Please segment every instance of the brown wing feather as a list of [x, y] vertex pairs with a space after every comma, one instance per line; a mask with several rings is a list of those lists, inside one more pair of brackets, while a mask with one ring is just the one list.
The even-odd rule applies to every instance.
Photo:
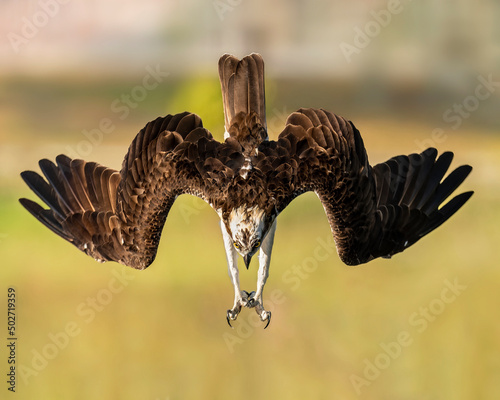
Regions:
[[281, 160], [288, 165], [291, 173], [284, 186], [269, 168], [269, 182], [275, 182], [278, 212], [282, 210], [297, 196], [307, 191], [314, 191], [320, 199], [325, 209], [336, 242], [339, 255], [346, 264], [353, 265], [363, 263], [378, 257], [388, 257], [402, 251], [439, 226], [455, 213], [471, 196], [472, 192], [462, 193], [441, 207], [450, 194], [461, 184], [471, 171], [471, 166], [462, 166], [456, 169], [443, 181], [453, 156], [450, 152], [444, 153], [436, 160], [437, 150], [429, 149], [420, 154], [395, 157], [372, 168], [369, 163], [360, 133], [351, 122], [326, 111], [314, 109], [301, 109], [291, 115], [274, 148], [268, 144], [262, 144], [259, 148], [263, 155], [258, 166], [264, 170], [270, 159], [277, 157], [280, 149], [289, 155]]
[[[25, 171], [21, 175], [30, 188], [49, 206], [48, 210], [43, 208], [33, 201], [25, 199], [19, 199], [22, 205], [41, 222], [62, 237], [86, 253], [101, 261], [108, 259], [99, 251], [99, 247], [106, 246], [112, 231], [111, 227], [116, 223], [110, 219], [114, 216], [113, 209], [116, 205], [111, 203], [115, 197], [119, 180], [119, 172], [92, 162], [88, 163], [82, 160], [73, 160], [63, 155], [56, 157], [57, 165], [48, 160], [41, 160], [39, 165], [47, 181], [33, 171]], [[101, 233], [106, 233], [104, 237], [100, 237]]]
[[203, 126], [199, 117], [188, 112], [157, 119], [147, 124], [134, 139], [124, 160], [121, 173], [96, 163], [74, 160], [62, 155], [56, 157], [57, 165], [47, 160], [40, 161], [40, 167], [47, 180], [31, 170], [23, 172], [22, 177], [31, 189], [49, 206], [48, 210], [27, 199], [20, 200], [24, 207], [46, 226], [87, 254], [100, 261], [115, 261], [143, 270], [154, 260], [163, 225], [170, 209], [177, 196], [184, 193], [192, 194], [214, 203], [222, 197], [220, 193], [235, 173], [229, 164], [236, 170], [241, 166], [242, 160], [238, 161], [238, 149], [231, 150], [231, 144], [221, 144], [215, 141], [212, 136]]

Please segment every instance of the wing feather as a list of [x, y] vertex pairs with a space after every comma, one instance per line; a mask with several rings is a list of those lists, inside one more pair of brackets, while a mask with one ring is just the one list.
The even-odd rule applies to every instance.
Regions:
[[[46, 159], [40, 161], [40, 167], [47, 181], [34, 171], [25, 171], [21, 175], [27, 184], [50, 209], [45, 209], [31, 200], [20, 199], [21, 204], [44, 225], [89, 255], [100, 261], [115, 261], [143, 270], [154, 260], [162, 229], [170, 208], [178, 195], [185, 193], [194, 194], [207, 200], [210, 192], [214, 193], [222, 188], [205, 183], [209, 172], [203, 168], [206, 158], [214, 159], [232, 146], [216, 142], [208, 131], [203, 128], [201, 120], [198, 116], [186, 112], [157, 119], [148, 124], [137, 134], [126, 155], [120, 172], [95, 163], [71, 159], [63, 154], [56, 157], [56, 164]], [[218, 164], [211, 164], [211, 173], [229, 173], [223, 157]]]
[[[371, 168], [360, 133], [351, 122], [324, 110], [312, 109], [301, 109], [290, 115], [277, 143], [280, 148], [288, 152], [288, 164], [292, 169], [291, 190], [282, 187], [275, 192], [284, 194], [278, 197], [277, 207], [280, 212], [297, 196], [307, 191], [315, 191], [324, 206], [335, 239], [339, 255], [346, 264], [353, 265], [367, 262], [378, 257], [389, 257], [402, 251], [439, 226], [455, 213], [471, 196], [472, 192], [461, 193], [443, 206], [446, 200], [468, 176], [472, 168], [466, 165], [457, 168], [443, 180], [453, 159], [453, 153], [446, 152], [436, 159], [438, 150], [430, 148], [421, 153], [395, 157]], [[269, 158], [278, 151], [268, 149]], [[270, 172], [267, 179], [275, 179]]]
[[[219, 69], [227, 129], [234, 128], [224, 143], [217, 142], [203, 126], [199, 116], [187, 112], [158, 118], [148, 123], [133, 140], [124, 158], [121, 170], [117, 171], [96, 163], [70, 159], [63, 155], [56, 156], [56, 164], [44, 158], [38, 163], [45, 179], [36, 172], [24, 171], [21, 175], [31, 190], [47, 205], [48, 210], [30, 200], [20, 199], [21, 204], [44, 225], [98, 261], [115, 261], [140, 269], [146, 268], [154, 260], [165, 220], [177, 196], [186, 193], [203, 198], [225, 218], [236, 206], [258, 207], [274, 214], [281, 212], [294, 198], [309, 190], [317, 194], [326, 212], [341, 260], [350, 265], [363, 263], [378, 257], [389, 257], [405, 249], [442, 224], [463, 206], [473, 192], [465, 192], [444, 203], [463, 182], [471, 171], [471, 166], [460, 166], [447, 175], [454, 153], [446, 152], [437, 157], [437, 149], [430, 148], [419, 154], [401, 155], [370, 167], [361, 135], [352, 122], [322, 109], [301, 109], [291, 114], [277, 141], [264, 140], [265, 107], [262, 57], [255, 54], [240, 60], [227, 54], [220, 59]], [[259, 125], [256, 136], [250, 128]], [[245, 175], [240, 171], [245, 164]]]

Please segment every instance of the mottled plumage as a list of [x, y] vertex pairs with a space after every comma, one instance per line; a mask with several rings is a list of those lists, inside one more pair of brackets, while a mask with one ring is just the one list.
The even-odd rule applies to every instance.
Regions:
[[[187, 194], [200, 197], [213, 207], [220, 216], [230, 273], [235, 289], [235, 305], [228, 313], [228, 321], [236, 318], [242, 306], [255, 307], [262, 319], [270, 320], [270, 313], [263, 309], [261, 295], [268, 272], [276, 217], [294, 198], [308, 191], [315, 191], [324, 206], [341, 259], [348, 265], [364, 263], [379, 257], [390, 257], [410, 246], [451, 217], [471, 196], [473, 192], [464, 192], [442, 205], [471, 172], [471, 166], [461, 166], [444, 178], [454, 155], [447, 151], [438, 158], [436, 149], [430, 148], [420, 154], [396, 157], [371, 167], [361, 137], [353, 123], [322, 109], [301, 109], [289, 115], [284, 129], [276, 141], [269, 141], [266, 130], [264, 84], [264, 64], [260, 55], [253, 54], [240, 60], [226, 54], [218, 61], [225, 115], [225, 142], [219, 142], [204, 128], [199, 116], [187, 112], [158, 118], [145, 126], [134, 139], [119, 171], [94, 163], [59, 155], [54, 163], [45, 159], [38, 163], [45, 178], [32, 171], [22, 172], [23, 179], [48, 207], [48, 210], [28, 199], [20, 199], [24, 207], [47, 227], [98, 261], [114, 261], [142, 270], [153, 262], [165, 220], [177, 196]], [[238, 251], [244, 258], [248, 269], [250, 257], [261, 249], [258, 292], [240, 291], [236, 261]]]

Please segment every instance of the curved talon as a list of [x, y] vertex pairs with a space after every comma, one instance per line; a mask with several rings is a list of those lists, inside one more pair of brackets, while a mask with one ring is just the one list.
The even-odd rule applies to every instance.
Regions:
[[233, 329], [234, 329], [231, 324], [230, 321], [230, 311], [232, 310], [228, 310], [226, 315], [226, 319], [229, 326]]
[[268, 314], [267, 319], [266, 317], [267, 322], [264, 328], [265, 329], [269, 326], [271, 319], [271, 313], [270, 311], [266, 313]]

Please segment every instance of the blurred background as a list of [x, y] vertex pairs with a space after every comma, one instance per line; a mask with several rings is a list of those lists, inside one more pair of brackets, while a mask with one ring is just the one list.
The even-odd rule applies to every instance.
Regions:
[[[17, 291], [17, 397], [21, 399], [222, 399], [240, 397], [267, 399], [500, 399], [500, 310], [498, 241], [500, 145], [498, 112], [500, 97], [500, 4], [494, 0], [414, 1], [406, 0], [341, 2], [291, 0], [131, 1], [5, 0], [0, 3], [0, 199], [1, 305], [6, 311], [8, 286]], [[240, 57], [251, 52], [261, 52], [266, 62], [267, 115], [271, 139], [278, 137], [288, 114], [300, 107], [323, 107], [354, 121], [363, 136], [372, 165], [395, 155], [419, 152], [430, 146], [455, 152], [453, 167], [468, 163], [475, 168], [461, 190], [475, 190], [475, 195], [450, 221], [417, 244], [391, 260], [377, 260], [357, 268], [343, 265], [332, 247], [330, 230], [320, 202], [310, 193], [297, 198], [280, 217], [265, 301], [274, 318], [266, 331], [252, 310], [245, 309], [230, 330], [224, 316], [234, 300], [216, 214], [198, 198], [183, 196], [174, 204], [167, 221], [156, 261], [147, 271], [135, 271], [113, 263], [99, 264], [44, 228], [18, 204], [18, 197], [36, 198], [18, 176], [25, 169], [38, 170], [37, 161], [63, 153], [118, 168], [130, 142], [144, 124], [160, 115], [188, 110], [197, 113], [218, 140], [223, 138], [223, 116], [217, 72], [217, 59], [226, 51]], [[256, 263], [241, 273], [242, 288], [250, 291], [256, 286]], [[6, 346], [2, 343], [2, 374], [8, 371]]]

